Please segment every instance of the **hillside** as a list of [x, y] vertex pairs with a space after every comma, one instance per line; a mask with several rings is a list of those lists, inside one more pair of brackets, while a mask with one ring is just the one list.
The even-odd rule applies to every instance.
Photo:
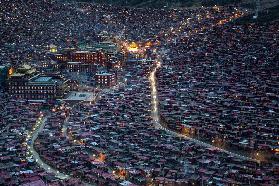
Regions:
[[120, 6], [131, 6], [140, 8], [143, 7], [151, 7], [156, 8], [167, 7], [171, 8], [176, 7], [183, 7], [202, 6], [206, 6], [223, 5], [232, 4], [241, 2], [241, 0], [78, 0], [80, 1], [87, 2], [106, 3], [107, 3]]
[[274, 21], [279, 19], [279, 5], [269, 8], [267, 8], [264, 10], [259, 12], [258, 18], [257, 19], [253, 19], [253, 15], [248, 15], [237, 20], [236, 19], [236, 23], [240, 24], [253, 23], [266, 23]]

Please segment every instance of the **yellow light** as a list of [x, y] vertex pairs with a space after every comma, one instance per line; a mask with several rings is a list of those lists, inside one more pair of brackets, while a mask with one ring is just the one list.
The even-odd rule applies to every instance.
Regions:
[[150, 48], [152, 45], [152, 44], [149, 40], [145, 45], [146, 48]]
[[51, 47], [50, 52], [54, 53], [58, 51], [54, 48], [52, 48]]
[[137, 52], [139, 49], [138, 44], [136, 42], [133, 42], [129, 45], [128, 50], [128, 51], [133, 52]]
[[56, 53], [57, 51], [57, 46], [53, 45], [51, 45], [50, 44], [49, 49], [51, 53]]
[[11, 67], [8, 72], [8, 75], [12, 75], [14, 72], [14, 68]]

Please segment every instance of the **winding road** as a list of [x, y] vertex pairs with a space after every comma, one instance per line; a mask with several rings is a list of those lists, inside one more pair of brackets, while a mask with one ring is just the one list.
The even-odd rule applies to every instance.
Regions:
[[63, 173], [53, 168], [43, 161], [38, 153], [35, 149], [34, 147], [34, 143], [37, 138], [39, 134], [43, 129], [49, 116], [45, 116], [44, 118], [39, 118], [39, 119], [33, 129], [27, 137], [27, 146], [28, 150], [32, 155], [37, 164], [47, 172], [54, 174], [57, 178], [62, 179], [66, 179], [70, 177], [70, 176]]
[[164, 127], [160, 122], [159, 104], [157, 88], [157, 80], [156, 76], [157, 70], [161, 67], [162, 63], [160, 59], [158, 59], [155, 63], [156, 63], [156, 65], [152, 72], [150, 74], [149, 79], [151, 87], [151, 94], [152, 116], [154, 124], [154, 127], [158, 129], [163, 130], [172, 135], [182, 138], [184, 138], [197, 144], [203, 146], [207, 148], [213, 148], [239, 158], [242, 159], [246, 160], [257, 161], [257, 162], [259, 161], [250, 157], [241, 155], [215, 146], [204, 142], [181, 134], [170, 130], [169, 129]]

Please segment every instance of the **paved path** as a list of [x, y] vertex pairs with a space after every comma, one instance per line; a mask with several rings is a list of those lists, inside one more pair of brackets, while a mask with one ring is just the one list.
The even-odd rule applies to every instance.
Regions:
[[37, 164], [47, 172], [52, 173], [58, 178], [61, 179], [65, 179], [70, 177], [70, 176], [60, 172], [57, 170], [53, 168], [47, 164], [42, 160], [37, 152], [34, 148], [34, 143], [38, 136], [38, 135], [43, 129], [45, 125], [48, 118], [48, 116], [47, 116], [42, 119], [39, 119], [36, 124], [34, 128], [32, 129], [34, 129], [30, 134], [28, 138], [27, 136], [28, 142], [27, 147], [29, 151], [33, 155], [33, 159], [37, 162]]
[[[34, 129], [27, 138], [29, 142], [29, 143], [27, 146], [27, 147], [29, 151], [33, 156], [33, 158], [39, 166], [49, 173], [53, 173], [56, 177], [63, 180], [64, 179], [68, 179], [72, 177], [71, 175], [66, 175], [68, 174], [63, 173], [56, 169], [50, 166], [41, 159], [39, 154], [38, 153], [34, 148], [34, 143], [36, 140], [39, 134], [43, 129], [49, 116], [47, 116], [42, 119], [39, 119], [36, 124]], [[90, 186], [94, 184], [92, 184], [85, 182], [81, 182], [86, 186]]]

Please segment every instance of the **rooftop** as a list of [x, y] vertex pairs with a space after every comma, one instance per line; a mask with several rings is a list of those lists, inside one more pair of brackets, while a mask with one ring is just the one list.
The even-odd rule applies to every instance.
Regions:
[[10, 76], [12, 77], [20, 77], [25, 76], [25, 74], [19, 73], [15, 73]]
[[71, 61], [72, 62], [68, 62], [68, 64], [81, 64], [81, 62], [77, 62]]
[[95, 97], [94, 93], [90, 92], [71, 92], [67, 95], [66, 99], [63, 100], [65, 101], [94, 101]]
[[57, 77], [53, 76], [55, 77], [49, 76], [38, 75], [33, 77], [32, 77], [29, 82], [29, 83], [36, 84], [55, 84], [53, 83], [63, 84], [64, 81], [61, 78]]
[[36, 82], [48, 82], [52, 80], [54, 78], [50, 77], [40, 77], [34, 80]]
[[100, 73], [96, 73], [96, 75], [101, 76], [108, 76], [113, 74], [106, 72], [98, 72]]

